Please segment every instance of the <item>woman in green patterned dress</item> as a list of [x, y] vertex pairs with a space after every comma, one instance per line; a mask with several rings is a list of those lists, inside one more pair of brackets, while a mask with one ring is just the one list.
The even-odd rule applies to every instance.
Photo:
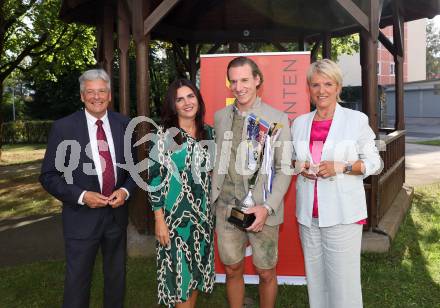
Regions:
[[151, 187], [149, 194], [155, 217], [155, 233], [157, 241], [157, 264], [158, 302], [172, 307], [195, 307], [198, 291], [212, 292], [215, 278], [214, 267], [214, 224], [210, 206], [211, 185], [209, 172], [213, 167], [214, 153], [209, 153], [212, 148], [208, 141], [214, 141], [212, 128], [204, 124], [205, 106], [199, 90], [187, 79], [180, 79], [173, 82], [169, 87], [162, 111], [163, 126], [158, 129], [155, 142], [150, 151], [150, 157], [156, 162], [149, 167], [148, 183]]

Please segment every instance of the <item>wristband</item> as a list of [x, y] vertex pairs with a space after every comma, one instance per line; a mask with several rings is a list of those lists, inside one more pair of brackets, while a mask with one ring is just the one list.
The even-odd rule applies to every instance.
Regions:
[[271, 216], [274, 214], [274, 210], [268, 205], [267, 204], [263, 204], [263, 207], [268, 211], [268, 215]]

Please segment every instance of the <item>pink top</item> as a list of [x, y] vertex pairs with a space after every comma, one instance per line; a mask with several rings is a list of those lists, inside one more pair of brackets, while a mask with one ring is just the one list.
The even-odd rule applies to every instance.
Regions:
[[[321, 159], [322, 152], [323, 146], [326, 140], [330, 128], [332, 123], [332, 119], [328, 120], [318, 121], [313, 121], [311, 131], [309, 148], [312, 155], [312, 159], [314, 164], [319, 164]], [[314, 200], [312, 214], [312, 218], [318, 218], [319, 215], [318, 212], [317, 183], [315, 179], [314, 194]], [[361, 224], [366, 224], [366, 218], [356, 223]]]

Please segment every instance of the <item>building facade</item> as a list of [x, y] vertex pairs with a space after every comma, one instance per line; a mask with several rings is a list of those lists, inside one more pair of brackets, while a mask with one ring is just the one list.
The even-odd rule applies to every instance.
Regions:
[[[426, 79], [426, 30], [427, 18], [405, 23], [404, 26], [405, 36], [404, 47], [405, 51], [404, 68], [404, 82], [410, 82], [424, 80]], [[395, 76], [394, 58], [383, 45], [379, 41], [378, 48], [378, 60], [377, 64], [378, 72], [378, 84], [384, 86], [390, 85], [394, 84]], [[338, 62], [344, 74], [344, 86], [361, 86], [361, 78], [360, 55], [358, 53], [351, 55], [340, 55]], [[393, 32], [392, 25], [381, 30], [384, 35], [393, 43]]]

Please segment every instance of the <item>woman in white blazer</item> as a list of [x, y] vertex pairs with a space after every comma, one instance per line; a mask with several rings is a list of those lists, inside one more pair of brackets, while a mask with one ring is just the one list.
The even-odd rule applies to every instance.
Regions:
[[302, 115], [295, 119], [292, 128], [295, 168], [299, 172], [296, 184], [296, 213], [300, 228], [300, 233], [305, 260], [306, 273], [310, 307], [315, 308], [327, 307], [331, 308], [362, 307], [362, 298], [360, 272], [360, 256], [362, 232], [362, 224], [365, 224], [367, 216], [365, 192], [363, 186], [363, 179], [372, 174], [377, 174], [383, 165], [375, 144], [375, 135], [369, 126], [367, 116], [362, 113], [339, 106], [342, 83], [342, 72], [332, 60], [324, 59], [311, 64], [307, 74], [308, 87], [311, 99], [316, 107], [315, 111]]

